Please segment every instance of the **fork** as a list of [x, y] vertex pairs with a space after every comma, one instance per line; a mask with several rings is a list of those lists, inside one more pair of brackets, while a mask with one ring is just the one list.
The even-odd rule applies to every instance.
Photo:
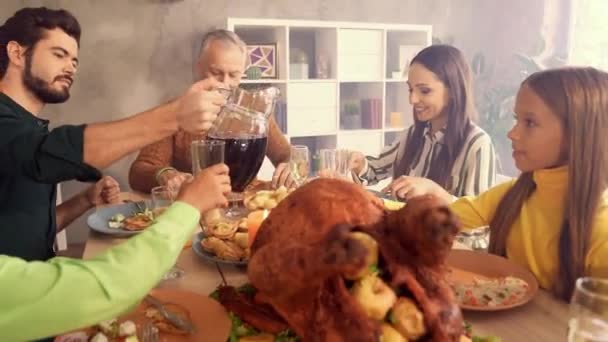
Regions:
[[179, 329], [190, 333], [194, 332], [195, 328], [191, 321], [180, 316], [171, 311], [166, 309], [162, 303], [156, 298], [151, 295], [146, 295], [144, 300], [149, 303], [153, 306], [158, 310], [159, 310], [160, 314], [172, 324]]
[[131, 203], [135, 205], [138, 211], [138, 213], [143, 213], [147, 209], [147, 205], [146, 207], [145, 202], [141, 202], [130, 200], [124, 200], [123, 202], [127, 203]]
[[159, 333], [158, 328], [157, 328], [149, 321], [147, 321], [144, 325], [142, 333], [142, 341], [145, 342], [158, 342], [159, 340]]

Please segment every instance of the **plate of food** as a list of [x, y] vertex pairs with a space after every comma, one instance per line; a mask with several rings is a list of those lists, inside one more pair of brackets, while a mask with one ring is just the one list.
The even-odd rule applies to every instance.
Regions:
[[87, 218], [87, 224], [93, 230], [105, 234], [113, 235], [119, 237], [126, 237], [134, 235], [145, 229], [153, 222], [155, 214], [149, 207], [146, 202], [129, 202], [118, 205], [101, 208]]
[[248, 261], [248, 249], [243, 248], [235, 242], [233, 241], [221, 239], [211, 236], [207, 236], [204, 232], [199, 232], [193, 240], [192, 247], [195, 254], [206, 260], [211, 262], [236, 266], [246, 266]]
[[462, 309], [480, 311], [495, 311], [508, 309], [524, 305], [534, 297], [538, 290], [539, 285], [534, 275], [523, 267], [505, 258], [487, 253], [464, 250], [451, 250], [447, 263], [450, 268], [449, 281], [456, 295], [456, 300]]
[[276, 189], [272, 189], [268, 188], [263, 190], [252, 191], [247, 194], [244, 199], [244, 204], [247, 209], [251, 211], [260, 210], [272, 210], [291, 193], [295, 189], [288, 189], [284, 186], [281, 186]]
[[144, 325], [151, 324], [158, 332], [159, 340], [165, 342], [210, 341], [208, 342], [225, 342], [229, 338], [231, 322], [224, 309], [221, 305], [212, 299], [189, 291], [165, 289], [154, 289], [149, 293], [160, 301], [165, 309], [178, 316], [189, 321], [194, 327], [194, 331], [190, 332], [181, 330], [163, 317], [159, 310], [145, 300], [132, 312], [118, 318], [102, 322], [92, 327], [76, 332], [57, 337], [55, 342], [80, 341], [88, 341], [127, 342], [144, 341], [143, 336]]

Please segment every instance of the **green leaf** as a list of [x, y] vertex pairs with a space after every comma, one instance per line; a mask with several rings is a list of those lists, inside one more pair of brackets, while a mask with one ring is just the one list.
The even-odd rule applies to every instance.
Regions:
[[388, 314], [388, 321], [392, 324], [396, 324], [397, 320], [395, 316], [393, 311], [391, 309]]
[[217, 289], [210, 294], [209, 293], [209, 297], [219, 302], [219, 292]]
[[258, 335], [260, 332], [256, 329], [246, 324], [241, 325], [235, 329], [235, 332], [236, 336], [241, 337], [256, 335]]
[[248, 295], [253, 296], [257, 293], [257, 289], [254, 288], [252, 284], [248, 283], [247, 283], [237, 288], [237, 292]]
[[235, 329], [241, 325], [243, 324], [242, 320], [237, 316], [231, 312], [230, 311], [229, 316], [230, 317], [232, 324], [233, 328]]
[[278, 334], [275, 338], [275, 342], [296, 342], [300, 340], [297, 336], [292, 330], [288, 329], [287, 329]]
[[380, 271], [377, 264], [373, 264], [369, 265], [369, 272], [373, 274], [374, 273], [380, 273]]
[[472, 334], [472, 324], [466, 321], [463, 321], [463, 328], [467, 336], [471, 336]]

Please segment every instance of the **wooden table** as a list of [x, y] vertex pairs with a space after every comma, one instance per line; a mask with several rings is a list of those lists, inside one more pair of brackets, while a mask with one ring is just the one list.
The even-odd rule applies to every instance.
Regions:
[[[496, 335], [501, 337], [503, 341], [527, 342], [536, 341], [549, 342], [566, 341], [568, 305], [555, 299], [545, 291], [539, 291], [538, 295], [529, 303], [519, 308], [498, 312], [464, 312], [465, 319], [472, 324], [476, 335]], [[161, 283], [160, 287], [186, 290], [206, 295], [212, 292], [222, 281], [215, 265], [201, 259], [189, 248], [185, 248], [177, 261], [178, 266], [187, 272], [182, 278]], [[125, 240], [117, 239], [93, 232], [91, 232], [85, 248], [83, 258], [88, 259]], [[221, 266], [224, 275], [228, 283], [232, 285], [239, 285], [247, 282], [246, 269], [227, 266]], [[140, 196], [127, 197], [136, 200]]]

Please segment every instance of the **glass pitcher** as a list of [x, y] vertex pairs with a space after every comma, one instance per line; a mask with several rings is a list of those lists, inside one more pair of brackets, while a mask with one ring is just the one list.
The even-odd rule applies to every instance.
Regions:
[[214, 124], [208, 132], [207, 139], [212, 140], [225, 141], [224, 162], [230, 169], [229, 173], [231, 181], [232, 192], [229, 198], [231, 206], [226, 215], [239, 218], [245, 214], [245, 209], [242, 204], [243, 192], [247, 186], [256, 176], [266, 155], [268, 128], [269, 119], [275, 108], [276, 103], [280, 95], [279, 89], [275, 87], [269, 87], [264, 89], [250, 90], [235, 88], [229, 91], [226, 105], [219, 114]]

